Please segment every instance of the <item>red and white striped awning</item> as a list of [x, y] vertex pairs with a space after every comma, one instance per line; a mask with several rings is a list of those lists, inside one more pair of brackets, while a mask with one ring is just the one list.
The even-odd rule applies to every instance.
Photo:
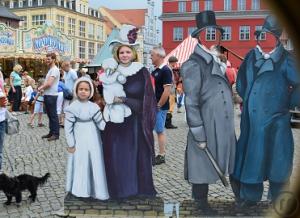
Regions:
[[189, 35], [188, 37], [166, 56], [164, 60], [164, 64], [168, 64], [168, 60], [171, 56], [175, 56], [178, 60], [178, 65], [181, 66], [181, 64], [185, 62], [193, 52], [195, 47], [198, 44], [197, 39], [193, 38]]

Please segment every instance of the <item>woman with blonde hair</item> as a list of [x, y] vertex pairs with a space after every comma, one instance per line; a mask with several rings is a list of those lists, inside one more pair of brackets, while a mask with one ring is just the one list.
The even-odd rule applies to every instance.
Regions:
[[22, 66], [18, 64], [14, 66], [13, 71], [10, 75], [10, 84], [11, 88], [9, 92], [10, 92], [10, 95], [13, 102], [12, 111], [19, 111], [21, 103], [22, 95], [22, 90], [21, 88], [22, 80], [21, 76]]
[[134, 26], [124, 25], [120, 31], [120, 40], [112, 41], [110, 46], [114, 47], [114, 58], [117, 63], [116, 67], [112, 66], [108, 66], [104, 69], [106, 74], [120, 73], [126, 78], [126, 82], [122, 85], [126, 96], [114, 96], [113, 105], [123, 104], [129, 107], [132, 112], [130, 116], [124, 118], [124, 122], [118, 123], [111, 121], [107, 122], [103, 136], [103, 142], [104, 156], [109, 194], [112, 199], [126, 198], [132, 196], [147, 196], [154, 197], [156, 193], [153, 182], [152, 171], [152, 166], [154, 158], [154, 147], [153, 130], [155, 122], [156, 106], [156, 102], [152, 86], [149, 72], [141, 63], [137, 62], [137, 58], [135, 46], [138, 44], [135, 42], [137, 30]]

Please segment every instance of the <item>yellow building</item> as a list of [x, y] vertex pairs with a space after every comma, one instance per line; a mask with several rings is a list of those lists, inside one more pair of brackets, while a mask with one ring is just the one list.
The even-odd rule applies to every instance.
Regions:
[[54, 26], [62, 31], [66, 36], [74, 39], [74, 51], [72, 57], [79, 62], [88, 62], [93, 59], [98, 50], [100, 49], [106, 39], [106, 35], [104, 27], [104, 20], [100, 12], [96, 9], [90, 8], [88, 0], [2, 0], [4, 6], [10, 9], [14, 13], [22, 18], [23, 20], [20, 25], [20, 29], [27, 30], [43, 25], [46, 23], [54, 25]]

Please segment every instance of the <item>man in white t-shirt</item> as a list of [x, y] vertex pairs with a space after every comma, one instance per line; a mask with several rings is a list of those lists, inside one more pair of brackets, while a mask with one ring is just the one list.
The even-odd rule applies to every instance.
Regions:
[[57, 106], [58, 87], [60, 76], [60, 72], [57, 66], [56, 65], [56, 54], [54, 53], [50, 53], [46, 55], [46, 63], [49, 68], [49, 70], [46, 76], [45, 83], [37, 89], [39, 90], [37, 91], [44, 91], [44, 101], [46, 112], [48, 116], [49, 120], [49, 127], [50, 129], [49, 134], [42, 136], [42, 138], [47, 138], [49, 142], [55, 140], [59, 139], [59, 122], [57, 113], [57, 109], [56, 104]]

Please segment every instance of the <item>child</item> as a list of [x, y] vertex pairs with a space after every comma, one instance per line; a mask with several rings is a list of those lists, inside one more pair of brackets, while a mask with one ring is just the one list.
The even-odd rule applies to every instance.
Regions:
[[[46, 126], [42, 123], [43, 107], [44, 97], [42, 92], [38, 92], [36, 88], [32, 94], [32, 97], [34, 97], [34, 100], [30, 99], [34, 105], [34, 110], [30, 118], [28, 125], [29, 126], [33, 128], [34, 128], [34, 123], [33, 125], [34, 119], [36, 114], [38, 114], [38, 127], [41, 127]], [[44, 81], [43, 79], [39, 79], [37, 88], [38, 87], [44, 83]], [[36, 92], [36, 96], [35, 94]]]
[[103, 130], [105, 126], [105, 122], [102, 118], [102, 114], [98, 105], [89, 101], [93, 96], [94, 92], [94, 88], [91, 80], [85, 77], [82, 77], [76, 81], [74, 87], [74, 97], [78, 98], [65, 109], [65, 133], [68, 146], [67, 151], [69, 152], [67, 172], [67, 178], [66, 191], [69, 192], [78, 197], [91, 197], [102, 200], [108, 199], [109, 197], [107, 186], [104, 162], [103, 156], [102, 143], [99, 130]]
[[131, 115], [131, 109], [127, 105], [123, 104], [113, 104], [114, 98], [117, 97], [126, 97], [125, 91], [123, 90], [123, 86], [126, 82], [126, 77], [116, 70], [119, 64], [112, 58], [110, 58], [103, 61], [103, 66], [105, 73], [100, 75], [100, 80], [103, 86], [103, 94], [106, 104], [104, 108], [103, 114], [105, 121], [110, 121], [116, 123], [124, 123], [124, 118]]
[[30, 102], [31, 95], [33, 91], [32, 84], [31, 80], [25, 80], [25, 86], [26, 86], [24, 91], [24, 95], [22, 99], [23, 102], [24, 100], [26, 109], [25, 114], [26, 114], [30, 113], [28, 111], [30, 105], [29, 104], [29, 100]]

